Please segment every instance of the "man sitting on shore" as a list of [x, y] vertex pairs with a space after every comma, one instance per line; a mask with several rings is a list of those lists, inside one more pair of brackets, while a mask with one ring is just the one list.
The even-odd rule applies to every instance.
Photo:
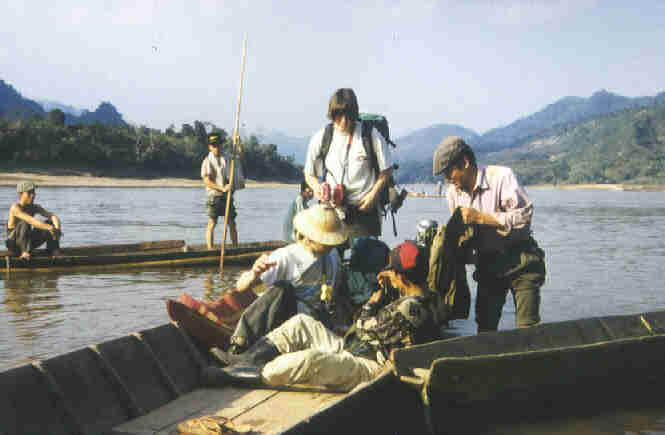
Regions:
[[[46, 242], [48, 255], [56, 255], [60, 254], [59, 245], [59, 240], [62, 236], [60, 220], [57, 216], [34, 202], [36, 194], [36, 185], [28, 181], [17, 184], [18, 202], [13, 204], [10, 209], [7, 224], [7, 234], [6, 245], [12, 254], [26, 260], [30, 260], [32, 251]], [[48, 219], [43, 222], [35, 218], [36, 213]]]

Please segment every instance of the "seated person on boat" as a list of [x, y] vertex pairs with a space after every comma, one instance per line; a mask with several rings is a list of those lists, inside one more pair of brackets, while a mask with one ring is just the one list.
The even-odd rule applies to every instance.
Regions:
[[[59, 241], [62, 235], [61, 228], [61, 223], [58, 217], [34, 202], [36, 195], [36, 186], [33, 182], [27, 181], [17, 184], [18, 201], [11, 206], [8, 217], [6, 246], [12, 254], [26, 260], [30, 260], [32, 251], [43, 244], [47, 243], [47, 254], [52, 255], [60, 254]], [[48, 219], [41, 221], [35, 218], [36, 213]]]
[[294, 315], [300, 313], [307, 314], [329, 326], [333, 320], [333, 307], [330, 302], [334, 300], [340, 286], [341, 261], [338, 250], [333, 248], [347, 241], [347, 228], [332, 209], [326, 205], [317, 204], [297, 214], [293, 221], [298, 241], [267, 255], [258, 258], [251, 269], [240, 276], [237, 282], [238, 291], [249, 291], [261, 283], [268, 289], [247, 308], [239, 320], [231, 340], [231, 353], [237, 353], [246, 349], [258, 339]]
[[209, 385], [225, 385], [231, 382], [240, 384], [277, 386], [298, 385], [320, 386], [341, 391], [349, 391], [360, 383], [370, 381], [380, 373], [389, 359], [391, 351], [396, 348], [423, 343], [438, 338], [438, 331], [430, 305], [433, 293], [426, 286], [426, 258], [413, 242], [404, 242], [390, 252], [390, 266], [377, 277], [382, 285], [364, 306], [352, 329], [342, 338], [309, 315], [301, 314], [293, 317], [258, 341], [243, 354], [232, 355], [213, 348], [213, 353], [229, 367], [207, 367], [203, 373], [203, 380]]
[[310, 201], [313, 196], [313, 191], [304, 180], [300, 183], [300, 191], [296, 198], [291, 203], [284, 218], [282, 232], [282, 239], [287, 242], [291, 243], [296, 241], [296, 235], [293, 226], [293, 219], [297, 214], [310, 206]]

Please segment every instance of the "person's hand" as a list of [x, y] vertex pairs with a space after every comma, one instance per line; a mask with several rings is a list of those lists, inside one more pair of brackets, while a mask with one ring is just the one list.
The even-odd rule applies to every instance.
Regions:
[[376, 197], [376, 194], [372, 191], [370, 191], [362, 197], [358, 204], [358, 207], [359, 211], [364, 212], [366, 213], [372, 209], [374, 205]]
[[263, 254], [257, 259], [252, 267], [251, 272], [257, 277], [259, 276], [276, 265], [276, 262], [270, 262], [268, 254]]
[[375, 291], [368, 300], [368, 303], [374, 304], [379, 302], [381, 298], [383, 293], [383, 289], [378, 289], [380, 290]]
[[475, 209], [467, 207], [460, 207], [460, 211], [462, 219], [463, 219], [463, 223], [467, 225], [472, 224], [479, 223], [481, 213]]
[[55, 228], [55, 226], [50, 224], [48, 230], [54, 240], [57, 240], [59, 236], [60, 232], [59, 229]]
[[395, 270], [391, 269], [379, 272], [377, 276], [377, 280], [380, 284], [384, 279], [387, 279], [391, 287], [398, 289], [403, 287], [403, 283], [398, 274]]

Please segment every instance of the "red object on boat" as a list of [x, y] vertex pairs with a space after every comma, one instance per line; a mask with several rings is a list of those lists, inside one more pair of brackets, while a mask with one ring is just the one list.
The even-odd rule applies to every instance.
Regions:
[[227, 293], [214, 302], [208, 303], [197, 299], [184, 292], [177, 301], [172, 299], [166, 299], [166, 308], [170, 318], [177, 323], [193, 337], [203, 345], [209, 347], [219, 347], [225, 350], [229, 344], [229, 340], [242, 313], [257, 297], [252, 290], [242, 292], [234, 291]]

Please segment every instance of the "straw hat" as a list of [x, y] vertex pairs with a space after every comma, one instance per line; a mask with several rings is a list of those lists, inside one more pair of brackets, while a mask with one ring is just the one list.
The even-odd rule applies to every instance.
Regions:
[[321, 204], [317, 204], [298, 213], [294, 219], [294, 226], [297, 231], [313, 241], [326, 245], [339, 245], [345, 242], [348, 237], [348, 231], [344, 223], [338, 217], [334, 209], [326, 205]]

